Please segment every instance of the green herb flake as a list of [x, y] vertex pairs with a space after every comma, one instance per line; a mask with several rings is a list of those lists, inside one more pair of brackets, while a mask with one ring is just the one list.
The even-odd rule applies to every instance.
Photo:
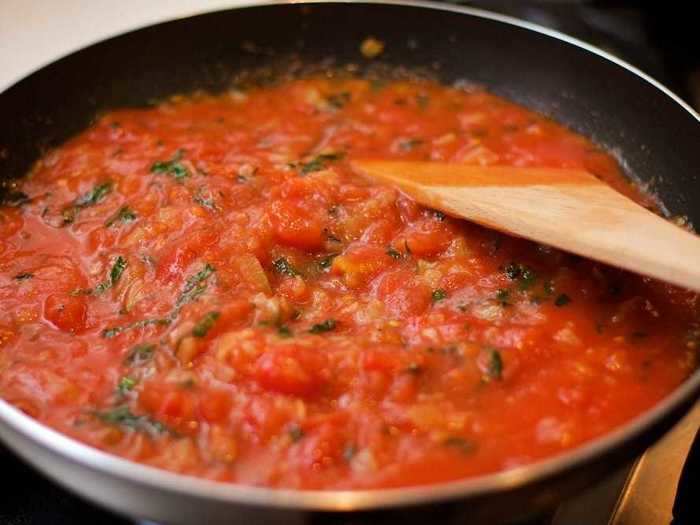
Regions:
[[175, 304], [175, 312], [179, 311], [182, 306], [195, 300], [206, 290], [207, 285], [206, 280], [216, 271], [214, 267], [206, 262], [204, 268], [192, 276], [188, 278], [182, 291]]
[[328, 319], [320, 323], [315, 324], [310, 328], [309, 332], [313, 334], [319, 334], [331, 331], [335, 329], [338, 324], [336, 320], [332, 319]]
[[91, 190], [77, 199], [74, 204], [81, 207], [90, 206], [98, 203], [103, 200], [105, 196], [111, 192], [113, 185], [112, 181], [107, 181], [96, 186]]
[[125, 224], [132, 222], [137, 219], [136, 213], [127, 206], [123, 206], [105, 222], [105, 227], [110, 227], [114, 225], [118, 222]]
[[159, 161], [152, 164], [150, 172], [158, 174], [165, 174], [171, 176], [176, 182], [182, 182], [191, 175], [186, 166], [181, 163], [180, 161], [183, 155], [183, 150], [178, 150], [170, 161]]
[[122, 256], [118, 256], [110, 272], [110, 281], [112, 286], [116, 285], [127, 266], [127, 261]]
[[447, 292], [443, 289], [437, 289], [432, 292], [432, 300], [434, 303], [443, 300], [448, 296]]
[[305, 163], [301, 163], [300, 170], [301, 175], [306, 175], [310, 173], [320, 171], [326, 168], [328, 162], [340, 160], [344, 157], [344, 153], [340, 152], [320, 154], [311, 160]]
[[145, 432], [153, 436], [161, 434], [167, 430], [164, 424], [145, 415], [139, 416], [132, 413], [128, 406], [120, 406], [109, 410], [93, 412], [93, 415], [102, 421], [108, 424], [124, 427], [136, 431]]
[[192, 335], [196, 337], [201, 338], [205, 337], [220, 316], [220, 312], [212, 311], [203, 316], [194, 327], [192, 331]]
[[163, 326], [167, 326], [172, 322], [172, 318], [153, 318], [151, 319], [146, 319], [134, 322], [128, 325], [112, 327], [104, 329], [101, 334], [103, 338], [112, 338], [126, 331], [134, 329], [141, 328], [152, 325]]
[[385, 86], [386, 88], [387, 83], [385, 80], [381, 79], [372, 79], [370, 82], [370, 87], [371, 91], [376, 92], [382, 90]]
[[97, 295], [103, 293], [107, 290], [115, 286], [118, 282], [128, 265], [126, 259], [121, 256], [118, 256], [110, 270], [109, 279], [97, 285], [94, 292]]
[[456, 449], [460, 452], [465, 454], [469, 454], [473, 453], [476, 449], [476, 444], [472, 441], [459, 437], [454, 436], [446, 439], [443, 443], [444, 446]]
[[111, 191], [113, 187], [113, 183], [110, 180], [97, 185], [93, 189], [77, 198], [72, 205], [68, 206], [62, 210], [63, 224], [66, 225], [74, 222], [81, 210], [85, 208], [96, 204], [102, 201]]
[[273, 262], [273, 267], [277, 273], [291, 277], [299, 275], [299, 272], [290, 264], [286, 258], [280, 257]]
[[205, 190], [200, 189], [193, 197], [193, 201], [204, 208], [213, 211], [218, 211], [219, 207], [217, 206], [215, 201], [211, 195], [207, 196]]
[[117, 386], [117, 389], [120, 394], [124, 395], [130, 391], [134, 388], [136, 384], [136, 380], [127, 376], [125, 376], [120, 379]]
[[510, 304], [509, 302], [510, 294], [509, 290], [505, 289], [499, 289], [496, 293], [496, 300], [503, 306], [509, 306]]
[[289, 338], [293, 336], [293, 334], [291, 330], [288, 326], [284, 325], [280, 325], [277, 330], [277, 333], [280, 338]]
[[151, 360], [156, 350], [156, 345], [151, 343], [143, 343], [133, 347], [126, 356], [125, 363], [131, 366], [140, 366]]
[[543, 287], [544, 293], [548, 296], [550, 296], [554, 294], [555, 290], [553, 282], [550, 280], [548, 280], [543, 283]]
[[326, 99], [329, 105], [335, 109], [342, 109], [351, 99], [351, 94], [348, 92], [341, 92], [339, 93], [330, 95]]
[[561, 307], [565, 306], [571, 302], [571, 301], [570, 297], [566, 294], [563, 293], [558, 296], [557, 297], [554, 302], [555, 306], [560, 307]]
[[114, 337], [122, 333], [125, 329], [124, 327], [116, 326], [118, 327], [113, 327], [104, 329], [101, 333], [102, 337], [105, 338], [109, 339]]
[[31, 279], [34, 277], [34, 274], [28, 272], [24, 272], [14, 276], [13, 278], [18, 281], [23, 281]]
[[442, 211], [436, 210], [432, 210], [432, 214], [435, 219], [441, 222], [442, 222], [446, 219], [446, 215]]
[[402, 259], [402, 254], [398, 251], [392, 247], [389, 247], [386, 252], [387, 255], [396, 260], [398, 260]]
[[504, 272], [509, 279], [514, 280], [520, 277], [522, 271], [521, 266], [515, 263], [510, 263], [505, 267]]
[[429, 106], [430, 100], [429, 96], [428, 96], [424, 94], [417, 94], [415, 98], [417, 106], [421, 109], [424, 110]]
[[487, 349], [488, 354], [487, 373], [489, 380], [501, 380], [503, 371], [503, 361], [500, 352], [492, 348]]
[[421, 139], [415, 138], [405, 139], [401, 140], [398, 144], [398, 148], [402, 151], [411, 151], [425, 142]]
[[302, 428], [297, 424], [291, 424], [288, 430], [288, 434], [292, 442], [295, 443], [299, 441], [303, 438], [305, 434]]
[[519, 280], [519, 286], [520, 290], [524, 291], [528, 289], [536, 282], [537, 276], [535, 272], [531, 269], [527, 267], [522, 267], [521, 274]]
[[318, 265], [320, 269], [325, 270], [331, 267], [333, 262], [334, 258], [338, 256], [340, 254], [335, 253], [334, 254], [330, 254], [322, 259], [318, 262]]

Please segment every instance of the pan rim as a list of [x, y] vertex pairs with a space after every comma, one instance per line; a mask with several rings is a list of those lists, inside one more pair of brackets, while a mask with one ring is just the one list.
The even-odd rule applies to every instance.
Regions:
[[[612, 431], [573, 449], [527, 465], [496, 473], [435, 484], [387, 489], [357, 490], [304, 490], [268, 488], [218, 482], [175, 473], [127, 460], [84, 444], [40, 423], [0, 398], [0, 425], [6, 425], [13, 432], [49, 451], [86, 469], [116, 477], [120, 480], [190, 498], [194, 497], [226, 503], [282, 509], [338, 511], [366, 510], [432, 503], [504, 492], [537, 482], [581, 465], [638, 437], [651, 427], [661, 422], [667, 414], [693, 402], [700, 393], [700, 368], [669, 395], [650, 409]], [[365, 0], [358, 2], [343, 0], [292, 0], [296, 4], [367, 4], [415, 7], [449, 12], [486, 19], [529, 30], [583, 49], [631, 72], [668, 96], [700, 123], [700, 115], [668, 88], [634, 66], [592, 45], [557, 31], [511, 17], [476, 8], [442, 4], [420, 0]], [[143, 29], [178, 19], [222, 11], [289, 4], [283, 0], [247, 0], [223, 10], [201, 11], [148, 24], [89, 43], [80, 49]], [[9, 90], [49, 64], [43, 65], [6, 89]], [[75, 53], [79, 48], [55, 59], [52, 63]]]

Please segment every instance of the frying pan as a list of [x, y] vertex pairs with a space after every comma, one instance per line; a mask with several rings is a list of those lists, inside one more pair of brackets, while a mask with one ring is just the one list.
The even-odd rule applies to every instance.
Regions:
[[[322, 2], [261, 4], [175, 20], [121, 35], [74, 53], [30, 75], [0, 95], [0, 177], [6, 180], [23, 175], [41, 153], [88, 126], [98, 113], [112, 107], [143, 105], [176, 93], [225, 89], [235, 72], [271, 64], [290, 63], [293, 55], [308, 63], [330, 63], [364, 69], [368, 63], [358, 53], [358, 43], [371, 34], [387, 43], [381, 59], [386, 65], [426, 71], [445, 82], [467, 81], [548, 115], [612, 151], [630, 176], [650, 185], [670, 212], [700, 222], [700, 117], [672, 93], [636, 69], [589, 45], [534, 25], [472, 9], [421, 2], [362, 3]], [[614, 432], [565, 454], [532, 465], [482, 477], [422, 487], [371, 491], [294, 491], [227, 485], [178, 475], [119, 459], [62, 436], [0, 401], [0, 437], [14, 451], [45, 474], [82, 496], [120, 513], [170, 524], [200, 523], [265, 524], [341, 523], [490, 523], [519, 520], [540, 513], [631, 459], [667, 431], [692, 406], [700, 391], [700, 370], [657, 406]]]

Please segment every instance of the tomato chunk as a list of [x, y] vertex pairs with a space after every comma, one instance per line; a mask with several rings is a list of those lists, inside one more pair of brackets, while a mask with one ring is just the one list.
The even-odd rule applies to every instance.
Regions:
[[77, 332], [82, 331], [85, 327], [87, 315], [87, 302], [85, 296], [74, 296], [67, 294], [52, 294], [47, 297], [44, 306], [44, 317], [59, 329], [68, 332]]
[[295, 346], [286, 346], [281, 348], [269, 349], [261, 355], [256, 364], [256, 379], [263, 388], [285, 394], [307, 397], [316, 393], [322, 388], [327, 374], [325, 370], [326, 360], [323, 354], [307, 347]]

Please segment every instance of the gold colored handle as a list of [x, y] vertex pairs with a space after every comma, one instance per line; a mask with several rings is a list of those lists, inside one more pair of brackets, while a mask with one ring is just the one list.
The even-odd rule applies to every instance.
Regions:
[[632, 469], [609, 524], [610, 525], [669, 525], [672, 520], [672, 512], [677, 487], [683, 467], [700, 426], [700, 401], [664, 438], [648, 450], [641, 456]]

